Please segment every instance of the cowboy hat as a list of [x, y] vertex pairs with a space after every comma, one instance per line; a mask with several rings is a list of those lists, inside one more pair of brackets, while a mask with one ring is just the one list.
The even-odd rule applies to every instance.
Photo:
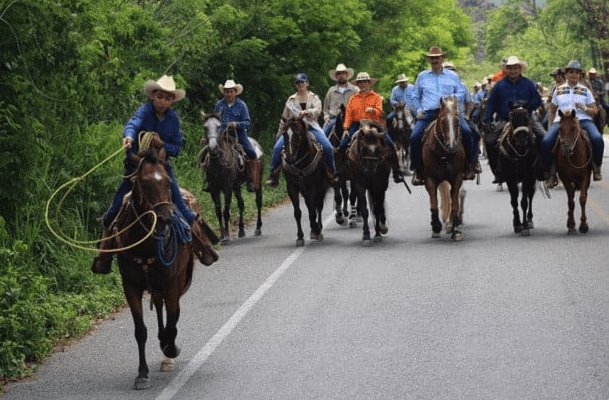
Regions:
[[144, 90], [149, 98], [152, 98], [152, 92], [159, 90], [165, 92], [172, 93], [174, 96], [174, 102], [182, 100], [185, 96], [185, 90], [181, 89], [176, 89], [176, 85], [172, 76], [163, 75], [158, 81], [148, 80], [144, 86]]
[[564, 71], [560, 68], [555, 68], [549, 75], [554, 77], [555, 76], [560, 75], [564, 75]]
[[234, 80], [225, 80], [227, 81], [223, 84], [225, 85], [219, 84], [219, 89], [221, 93], [224, 93], [225, 88], [226, 89], [235, 89], [236, 91], [236, 95], [240, 95], [243, 91], [243, 87], [241, 84], [237, 84]]
[[455, 65], [451, 62], [444, 62], [443, 64], [443, 68], [445, 68], [449, 70], [456, 71], [456, 69]]
[[506, 67], [516, 65], [520, 65], [522, 70], [521, 72], [527, 71], [526, 70], [528, 66], [527, 63], [522, 60], [521, 60], [516, 56], [510, 56], [506, 61]]
[[593, 67], [587, 72], [590, 74], [597, 74], [597, 70]]
[[569, 69], [579, 70], [581, 73], [582, 69], [581, 64], [578, 60], [570, 60], [566, 67], [564, 67], [565, 72], [566, 71]]
[[426, 54], [429, 58], [430, 57], [444, 56], [445, 54], [440, 47], [436, 46], [432, 46]]
[[405, 74], [400, 74], [398, 75], [397, 76], [397, 80], [393, 83], [408, 82], [408, 79]]
[[330, 78], [334, 81], [336, 81], [336, 74], [339, 72], [347, 72], [347, 80], [351, 79], [353, 77], [354, 71], [352, 68], [348, 68], [343, 64], [341, 63], [337, 65], [335, 69], [333, 69], [329, 70], [329, 74]]
[[352, 82], [365, 81], [370, 81], [372, 86], [378, 82], [378, 79], [374, 78], [371, 78], [369, 74], [366, 72], [359, 72], [356, 77], [356, 79]]

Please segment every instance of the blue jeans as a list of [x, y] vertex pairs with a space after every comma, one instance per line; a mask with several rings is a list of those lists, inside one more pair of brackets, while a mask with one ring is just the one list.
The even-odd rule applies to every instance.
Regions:
[[[410, 156], [411, 160], [410, 169], [415, 170], [420, 167], [421, 159], [421, 139], [427, 125], [437, 118], [438, 110], [428, 110], [422, 119], [417, 120], [411, 136]], [[473, 133], [464, 117], [460, 115], [460, 126], [462, 141], [470, 163], [475, 164], [478, 160], [479, 148], [477, 151]]]
[[[353, 122], [348, 130], [349, 134], [347, 138], [343, 138], [338, 148], [343, 151], [347, 149], [350, 143], [352, 136], [359, 130], [361, 126], [359, 122]], [[393, 149], [395, 145], [390, 135], [387, 132], [384, 136], [385, 140], [385, 143]]]
[[336, 117], [333, 117], [329, 119], [328, 120], [324, 125], [323, 128], [324, 134], [327, 136], [325, 137], [329, 137], [331, 132], [334, 128], [336, 124]]
[[[171, 187], [172, 201], [177, 208], [187, 221], [190, 226], [196, 218], [196, 214], [187, 207], [180, 193], [178, 184], [170, 162], [165, 163], [166, 169], [171, 181]], [[132, 183], [130, 179], [123, 179], [113, 198], [111, 205], [102, 218], [102, 222], [107, 228], [117, 216], [123, 201], [125, 195], [132, 190]], [[130, 176], [135, 170], [131, 165], [125, 168], [124, 176]]]
[[[333, 148], [327, 137], [322, 130], [314, 127], [309, 127], [308, 131], [313, 134], [317, 142], [321, 144], [323, 151], [326, 164], [335, 172], [335, 166], [333, 152]], [[271, 173], [279, 167], [281, 162], [281, 153], [285, 143], [283, 135], [281, 135], [276, 142], [273, 148], [270, 169]]]
[[246, 131], [245, 129], [238, 129], [237, 132], [238, 137], [238, 141], [242, 146], [246, 154], [250, 159], [254, 160], [258, 157], [256, 157], [256, 152], [253, 146], [250, 141]]
[[[593, 121], [589, 119], [579, 121], [581, 127], [586, 131], [591, 142], [593, 151], [592, 158], [594, 163], [599, 166], [602, 164], [602, 161], [604, 149], [604, 143], [603, 138]], [[554, 156], [552, 150], [559, 135], [559, 122], [555, 122], [548, 130], [543, 139], [542, 144], [542, 156], [545, 169], [549, 168], [552, 164], [554, 160]]]

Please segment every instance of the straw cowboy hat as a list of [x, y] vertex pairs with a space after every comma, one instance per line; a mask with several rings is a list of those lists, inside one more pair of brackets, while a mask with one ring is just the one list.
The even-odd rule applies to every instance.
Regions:
[[522, 60], [521, 60], [516, 56], [510, 56], [506, 61], [506, 67], [516, 65], [520, 65], [522, 69], [521, 73], [522, 72], [525, 72], [528, 66], [527, 63]]
[[221, 93], [225, 93], [224, 92], [225, 89], [234, 89], [236, 90], [236, 94], [239, 95], [243, 92], [243, 87], [241, 84], [237, 84], [234, 80], [226, 80], [224, 84], [225, 85], [219, 84], [219, 86], [218, 86]]
[[433, 57], [444, 56], [446, 55], [442, 50], [441, 48], [437, 46], [432, 46], [426, 54], [429, 57]]
[[566, 71], [570, 69], [579, 70], [580, 72], [582, 71], [582, 67], [580, 62], [577, 60], [570, 60], [566, 67], [564, 67], [565, 72]]
[[597, 74], [597, 70], [593, 67], [587, 72], [590, 74]]
[[175, 96], [174, 102], [182, 100], [185, 96], [185, 90], [181, 89], [176, 89], [176, 85], [172, 76], [163, 75], [158, 81], [148, 80], [144, 86], [144, 90], [149, 98], [152, 98], [152, 93], [157, 90], [171, 93]]
[[347, 68], [345, 64], [339, 63], [335, 69], [333, 69], [329, 70], [329, 74], [330, 78], [334, 81], [336, 81], [336, 74], [339, 72], [347, 72], [347, 80], [351, 79], [352, 78], [354, 74], [354, 70], [351, 68]]
[[400, 74], [397, 76], [397, 80], [394, 83], [408, 82], [408, 79], [405, 74]]
[[356, 77], [356, 79], [352, 82], [365, 81], [367, 80], [371, 82], [371, 85], [373, 85], [377, 83], [378, 81], [379, 80], [375, 78], [371, 78], [369, 74], [366, 72], [359, 72]]
[[454, 63], [448, 61], [443, 63], [443, 68], [454, 71], [456, 71], [456, 67], [455, 67]]

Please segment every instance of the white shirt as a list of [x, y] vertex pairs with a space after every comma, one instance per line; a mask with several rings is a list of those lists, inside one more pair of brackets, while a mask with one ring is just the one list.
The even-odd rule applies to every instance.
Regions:
[[[576, 116], [578, 120], [590, 120], [592, 119], [587, 113], [576, 108], [575, 103], [581, 103], [587, 106], [595, 102], [593, 94], [587, 87], [580, 83], [572, 87], [567, 83], [557, 87], [553, 94], [551, 102], [564, 112], [569, 111], [576, 110]], [[557, 112], [553, 122], [560, 122], [560, 117]]]

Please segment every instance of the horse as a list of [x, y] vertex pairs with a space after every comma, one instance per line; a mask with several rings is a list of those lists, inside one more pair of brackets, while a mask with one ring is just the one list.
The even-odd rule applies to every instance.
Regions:
[[574, 216], [574, 198], [576, 189], [580, 191], [579, 201], [581, 209], [581, 216], [579, 228], [579, 232], [585, 234], [589, 229], [585, 208], [587, 199], [587, 194], [591, 179], [592, 164], [592, 149], [587, 135], [581, 127], [575, 115], [575, 110], [563, 112], [559, 110], [560, 121], [558, 139], [554, 151], [557, 172], [564, 186], [567, 195], [568, 211], [567, 227], [569, 235], [576, 234]]
[[[541, 98], [542, 102], [541, 104], [535, 111], [537, 118], [542, 123], [549, 110], [549, 107], [551, 99], [549, 96], [542, 96]], [[545, 129], [547, 129], [547, 122], [544, 126]]]
[[395, 107], [393, 120], [387, 126], [387, 131], [391, 136], [397, 148], [398, 160], [402, 173], [407, 174], [409, 173], [408, 162], [409, 164], [409, 156], [410, 140], [414, 125], [415, 122], [410, 112], [402, 102]]
[[437, 118], [426, 128], [422, 151], [422, 157], [425, 179], [425, 186], [430, 198], [430, 203], [432, 234], [432, 238], [439, 238], [442, 227], [439, 217], [437, 188], [441, 182], [446, 181], [450, 184], [451, 210], [451, 217], [452, 227], [450, 232], [452, 240], [459, 241], [463, 239], [462, 232], [457, 229], [461, 222], [459, 218], [460, 208], [459, 199], [466, 163], [466, 156], [460, 131], [459, 116], [456, 96], [448, 96], [441, 99]]
[[375, 233], [374, 242], [382, 242], [382, 235], [388, 233], [385, 210], [385, 196], [389, 183], [391, 149], [386, 145], [384, 135], [387, 134], [384, 128], [379, 124], [363, 120], [362, 121], [360, 130], [354, 134], [348, 153], [348, 165], [352, 178], [353, 188], [357, 194], [357, 204], [363, 220], [363, 244], [367, 246], [371, 244], [370, 230], [368, 222], [369, 212], [366, 194], [368, 194], [368, 198], [375, 220]]
[[[511, 106], [507, 123], [498, 141], [499, 156], [498, 163], [510, 194], [510, 200], [513, 211], [513, 231], [527, 237], [530, 233], [530, 229], [534, 228], [532, 206], [533, 198], [535, 193], [536, 173], [535, 168], [540, 161], [535, 136], [531, 127], [531, 117], [526, 107], [526, 103], [517, 102]], [[522, 221], [518, 206], [519, 188], [518, 183], [521, 183], [522, 196], [520, 202], [522, 213]]]
[[593, 119], [594, 123], [601, 134], [603, 133], [605, 125], [609, 125], [609, 120], [607, 117], [606, 111], [602, 104], [600, 100], [601, 100], [599, 96], [595, 96], [595, 100], [597, 107], [598, 112], [595, 115]]
[[304, 246], [304, 236], [301, 224], [300, 194], [303, 197], [308, 211], [311, 231], [309, 239], [323, 241], [323, 234], [322, 213], [325, 195], [329, 187], [329, 182], [323, 157], [323, 149], [308, 132], [307, 125], [300, 117], [291, 117], [286, 122], [287, 129], [282, 132], [285, 143], [283, 153], [283, 168], [288, 194], [293, 206], [295, 219], [297, 226], [297, 234], [296, 247]]
[[[240, 153], [236, 130], [232, 128], [221, 129], [221, 123], [217, 115], [202, 113], [205, 134], [207, 139], [208, 153], [207, 160], [203, 160], [203, 169], [207, 177], [210, 195], [214, 204], [215, 211], [220, 229], [222, 244], [229, 244], [231, 240], [230, 235], [230, 225], [232, 194], [236, 196], [239, 213], [238, 226], [238, 238], [245, 237], [244, 220], [244, 203], [241, 188], [245, 180], [244, 171], [245, 166], [239, 164]], [[260, 185], [263, 161], [261, 157], [256, 160], [256, 175], [258, 179], [254, 179], [255, 202], [257, 209], [257, 220], [254, 235], [258, 237], [261, 233], [262, 221], [261, 217], [262, 209], [262, 185]], [[262, 153], [260, 145], [253, 138], [249, 138], [258, 153]], [[224, 208], [222, 208], [222, 195], [224, 199]]]
[[[165, 168], [165, 150], [148, 149], [142, 156], [134, 155], [131, 160], [137, 164], [137, 168], [132, 177], [133, 189], [127, 196], [121, 212], [117, 218], [115, 227], [117, 244], [119, 245], [117, 256], [125, 296], [132, 314], [139, 355], [138, 374], [134, 383], [134, 389], [146, 389], [150, 387], [149, 370], [146, 360], [145, 347], [147, 336], [147, 329], [143, 317], [142, 297], [145, 291], [149, 292], [157, 313], [158, 337], [161, 349], [167, 359], [162, 362], [162, 370], [172, 370], [173, 360], [181, 352], [175, 341], [177, 334], [177, 324], [180, 314], [179, 298], [188, 290], [192, 280], [193, 268], [193, 245], [190, 239], [191, 233], [188, 226], [179, 215], [175, 213], [171, 200], [170, 179]], [[218, 255], [211, 245], [218, 241], [210, 228], [202, 221], [203, 231], [198, 239], [203, 245], [199, 254], [203, 263], [208, 266], [217, 261]], [[166, 322], [163, 316], [165, 308]]]

